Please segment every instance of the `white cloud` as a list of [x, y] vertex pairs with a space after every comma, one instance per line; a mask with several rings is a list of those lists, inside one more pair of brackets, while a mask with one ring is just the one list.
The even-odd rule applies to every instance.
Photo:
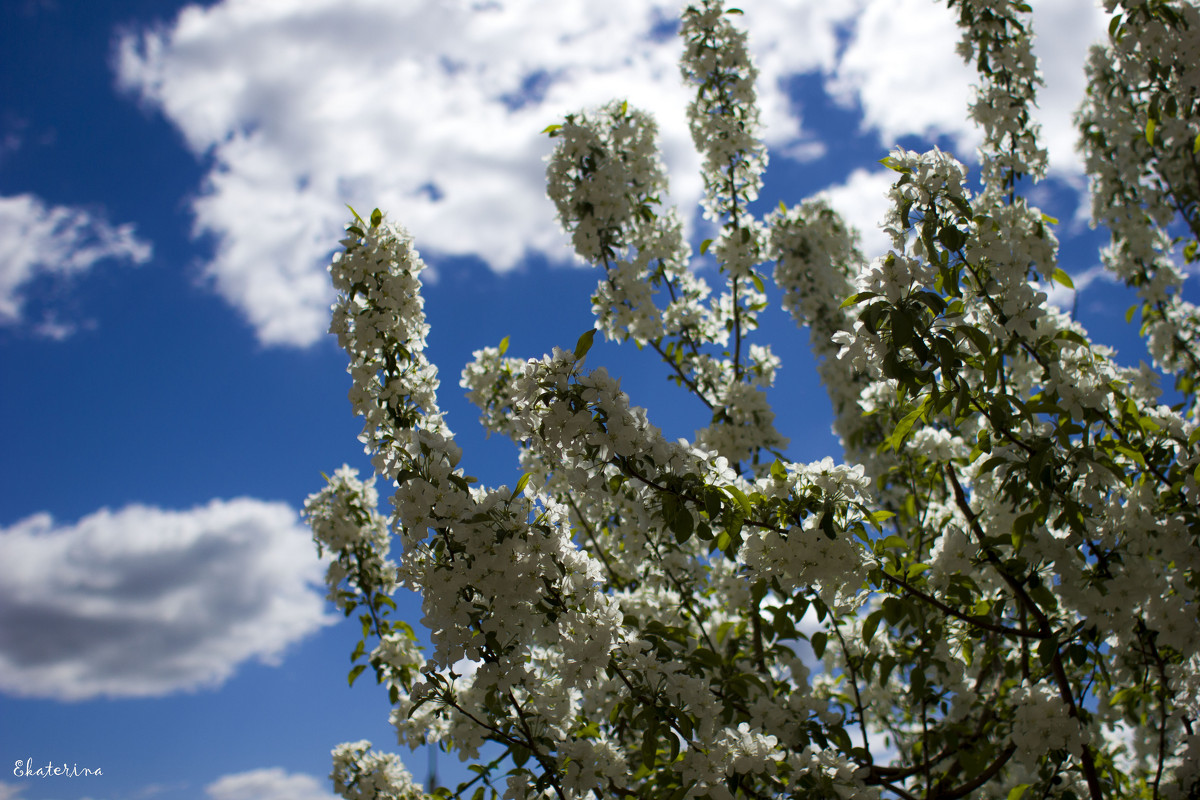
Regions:
[[[544, 157], [552, 143], [538, 132], [569, 112], [621, 97], [656, 114], [675, 199], [689, 216], [702, 190], [685, 114], [688, 97], [677, 74], [676, 0], [617, 0], [595, 3], [346, 0], [227, 0], [207, 8], [187, 7], [169, 27], [123, 35], [116, 62], [119, 83], [175, 123], [191, 150], [212, 164], [194, 204], [196, 234], [213, 236], [217, 253], [207, 269], [217, 291], [243, 312], [265, 344], [309, 345], [322, 336], [332, 295], [323, 269], [352, 203], [364, 213], [377, 204], [414, 233], [419, 247], [442, 255], [477, 255], [499, 272], [511, 269], [530, 253], [566, 260], [566, 244], [544, 192]], [[777, 154], [800, 160], [821, 157], [824, 144], [802, 126], [801, 111], [786, 92], [789, 77], [823, 72], [830, 90], [864, 112], [864, 127], [877, 133], [884, 149], [903, 134], [946, 134], [966, 147], [979, 139], [965, 119], [972, 73], [954, 53], [958, 35], [951, 13], [933, 0], [849, 0], [845, 3], [760, 1], [744, 3], [753, 52], [760, 68], [759, 92], [767, 141]], [[1071, 11], [1046, 15], [1046, 40], [1071, 33], [1071, 47], [1053, 53], [1054, 75], [1083, 58], [1075, 44], [1087, 37], [1070, 20], [1082, 0], [1057, 0]], [[1070, 116], [1051, 92], [1055, 105], [1046, 130], [1060, 141], [1059, 123]]]
[[213, 800], [338, 800], [328, 787], [328, 782], [306, 774], [290, 774], [279, 768], [269, 768], [228, 775], [224, 776], [206, 787], [206, 793]]
[[[427, 2], [394, 3], [383, 0], [293, 0], [268, 4], [229, 0], [211, 8], [185, 8], [171, 28], [123, 38], [117, 65], [121, 83], [158, 107], [179, 127], [193, 152], [211, 157], [213, 165], [194, 207], [196, 232], [214, 235], [218, 250], [209, 270], [219, 293], [244, 312], [265, 343], [306, 345], [318, 339], [326, 328], [331, 295], [324, 266], [348, 215], [347, 202], [365, 213], [378, 204], [413, 232], [421, 248], [445, 254], [477, 254], [498, 270], [510, 270], [530, 251], [566, 259], [568, 252], [544, 190], [544, 157], [552, 142], [539, 132], [569, 112], [625, 95], [633, 105], [658, 109], [668, 161], [696, 167], [684, 114], [686, 99], [678, 75], [674, 37], [652, 33], [677, 12], [673, 3], [620, 2], [593, 4]], [[684, 196], [698, 197], [699, 181], [680, 187]]]
[[104, 509], [71, 524], [57, 525], [48, 514], [36, 514], [0, 531], [0, 690], [21, 696], [76, 700], [98, 697], [149, 697], [221, 684], [246, 659], [277, 663], [286, 647], [334, 620], [325, 611], [321, 567], [307, 531], [287, 504], [245, 499], [219, 500], [184, 512], [133, 505], [114, 512]]
[[[307, 345], [325, 331], [331, 295], [323, 267], [352, 204], [364, 211], [377, 204], [415, 233], [419, 247], [439, 253], [479, 255], [495, 270], [506, 271], [534, 252], [565, 261], [569, 254], [544, 191], [544, 157], [552, 145], [539, 131], [570, 112], [621, 97], [656, 114], [676, 201], [693, 209], [702, 189], [685, 113], [688, 96], [679, 79], [675, 0], [575, 4], [450, 2], [389, 3], [382, 0], [294, 0], [269, 4], [230, 0], [209, 8], [187, 7], [169, 28], [124, 35], [117, 60], [119, 82], [174, 121], [194, 153], [211, 159], [212, 167], [194, 205], [196, 233], [213, 235], [217, 253], [208, 270], [218, 292], [243, 311], [264, 343]], [[782, 146], [801, 139], [799, 119], [778, 77], [833, 66], [837, 47], [836, 24], [846, 15], [832, 4], [762, 3], [745, 15], [765, 77], [759, 85], [768, 142]], [[806, 47], [796, 49], [781, 32], [805, 30]]]
[[860, 0], [863, 9], [856, 18], [846, 47], [827, 85], [832, 95], [847, 105], [860, 105], [864, 116], [863, 126], [877, 131], [883, 144], [890, 147], [898, 138], [909, 135], [930, 136], [942, 133], [956, 140], [965, 157], [981, 139], [967, 119], [967, 107], [971, 96], [969, 87], [976, 73], [965, 65], [955, 51], [959, 36], [954, 14], [942, 4], [923, 0]]
[[[921, 0], [859, 0], [864, 7], [828, 85], [832, 93], [848, 104], [861, 104], [865, 127], [876, 129], [887, 146], [902, 136], [948, 135], [954, 142], [959, 159], [972, 159], [981, 138], [965, 112], [972, 98], [971, 85], [978, 82], [977, 73], [958, 56], [955, 49], [961, 37], [956, 24], [956, 14], [942, 4]], [[1108, 16], [1096, 0], [1049, 0], [1033, 5], [1034, 48], [1044, 78], [1035, 115], [1042, 126], [1043, 145], [1048, 147], [1051, 167], [1059, 177], [1079, 179], [1083, 164], [1074, 151], [1076, 136], [1072, 116], [1083, 97], [1085, 82], [1083, 68], [1090, 46], [1106, 36]]]
[[17, 800], [25, 787], [24, 785], [9, 783], [0, 780], [0, 800]]
[[[132, 224], [113, 226], [100, 216], [81, 208], [58, 206], [48, 207], [41, 199], [29, 194], [0, 197], [0, 325], [20, 324], [26, 300], [22, 293], [30, 283], [41, 276], [66, 276], [82, 274], [103, 260], [115, 260], [138, 264], [146, 262], [151, 256], [151, 246], [136, 236]], [[34, 332], [53, 338], [62, 338], [72, 332], [72, 327], [57, 321], [52, 314], [34, 328]]]
[[841, 184], [822, 190], [819, 194], [861, 234], [863, 253], [868, 260], [885, 253], [891, 248], [891, 240], [882, 230], [883, 221], [890, 204], [887, 193], [898, 176], [896, 172], [886, 169], [872, 171], [857, 169]]
[[1043, 146], [1047, 147], [1052, 173], [1071, 180], [1082, 188], [1083, 162], [1075, 150], [1077, 134], [1071, 118], [1084, 97], [1086, 84], [1084, 68], [1091, 45], [1106, 38], [1109, 17], [1095, 0], [1056, 0], [1035, 4], [1034, 19], [1035, 40], [1034, 47], [1046, 84], [1039, 92], [1038, 109], [1034, 115], [1042, 125]]

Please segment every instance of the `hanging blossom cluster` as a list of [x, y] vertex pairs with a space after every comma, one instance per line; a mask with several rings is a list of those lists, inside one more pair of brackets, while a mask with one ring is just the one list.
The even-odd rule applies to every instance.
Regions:
[[970, 110], [971, 117], [981, 128], [984, 138], [979, 154], [983, 170], [982, 182], [994, 191], [1011, 193], [1016, 180], [1025, 175], [1037, 180], [1046, 175], [1047, 153], [1038, 140], [1040, 128], [1032, 119], [1037, 87], [1044, 84], [1033, 53], [1026, 6], [1006, 0], [951, 0], [950, 7], [958, 9], [963, 35], [957, 50], [966, 62], [975, 62], [980, 78]]
[[340, 745], [333, 752], [334, 767], [331, 775], [335, 791], [346, 800], [419, 800], [425, 796], [397, 756], [374, 752], [369, 741], [362, 741]]
[[[711, 290], [685, 266], [691, 253], [682, 235], [682, 222], [674, 209], [663, 210], [661, 198], [669, 192], [666, 173], [655, 144], [657, 128], [649, 114], [630, 108], [626, 102], [613, 102], [595, 111], [569, 115], [564, 123], [546, 129], [559, 142], [547, 165], [548, 194], [555, 203], [561, 224], [570, 232], [576, 252], [583, 260], [605, 266], [605, 273], [592, 300], [600, 329], [612, 340], [632, 339], [640, 345], [667, 336], [678, 336], [694, 329], [699, 337], [716, 337], [720, 322], [701, 305]], [[662, 308], [656, 305], [655, 295], [665, 292], [670, 296]]]
[[[557, 145], [547, 167], [548, 191], [580, 258], [603, 271], [592, 305], [597, 322], [574, 345], [535, 359], [508, 356], [506, 342], [479, 350], [460, 378], [486, 429], [514, 441], [523, 475], [512, 487], [479, 487], [437, 406], [438, 371], [425, 359], [418, 256], [408, 235], [378, 213], [353, 222], [330, 271], [339, 296], [331, 328], [350, 357], [351, 399], [378, 477], [393, 486], [390, 518], [379, 513], [373, 484], [342, 468], [305, 506], [319, 548], [330, 551], [330, 599], [364, 626], [350, 680], [369, 667], [388, 691], [400, 744], [437, 746], [478, 762], [486, 745], [502, 751], [445, 798], [669, 798], [1195, 798], [1200, 791], [1200, 430], [1186, 409], [1160, 404], [1156, 372], [1123, 367], [1078, 324], [1046, 304], [1044, 281], [1071, 282], [1058, 265], [1054, 221], [1022, 197], [1020, 176], [1042, 177], [1046, 161], [1031, 114], [1039, 81], [1026, 5], [1006, 0], [958, 0], [964, 56], [980, 69], [980, 86], [970, 113], [984, 130], [981, 191], [969, 191], [966, 167], [945, 152], [895, 149], [882, 162], [897, 173], [884, 226], [891, 251], [867, 264], [850, 227], [816, 199], [757, 218], [748, 211], [765, 169], [747, 40], [719, 1], [684, 10], [682, 74], [696, 92], [689, 119], [704, 162], [705, 212], [719, 230], [698, 248], [720, 268], [712, 287], [696, 273], [656, 146], [653, 118], [621, 102], [578, 113], [547, 130]], [[1190, 220], [1193, 188], [1175, 179], [1193, 106], [1195, 8], [1178, 2], [1124, 4], [1081, 119], [1114, 245], [1139, 292], [1156, 365], [1187, 391], [1197, 375], [1164, 230]], [[758, 319], [777, 298], [809, 336], [848, 463], [790, 461], [768, 397], [782, 360], [761, 340]], [[712, 419], [689, 439], [671, 442], [588, 354], [596, 331], [656, 351], [669, 378]], [[345, 797], [422, 797], [396, 759], [360, 741], [335, 750], [334, 786]], [[393, 616], [397, 587], [420, 591], [428, 641]]]
[[[341, 610], [353, 610], [354, 598], [361, 593], [377, 592], [390, 596], [398, 586], [396, 565], [387, 558], [391, 544], [391, 531], [386, 520], [378, 511], [378, 494], [374, 487], [374, 478], [361, 482], [354, 470], [344, 466], [337, 470], [322, 491], [310, 496], [305, 507], [305, 515], [321, 555], [327, 550], [336, 557], [327, 569], [326, 582], [330, 589], [329, 599]], [[348, 589], [339, 589], [343, 582], [348, 584]]]
[[[1090, 89], [1076, 120], [1091, 187], [1093, 221], [1109, 228], [1112, 242], [1102, 253], [1105, 266], [1138, 292], [1149, 351], [1160, 369], [1178, 374], [1177, 387], [1195, 405], [1198, 387], [1190, 377], [1200, 371], [1200, 310], [1180, 296], [1185, 277], [1182, 263], [1200, 261], [1200, 180], [1196, 171], [1200, 150], [1200, 132], [1195, 125], [1200, 106], [1200, 11], [1192, 4], [1148, 4], [1107, 2], [1108, 11], [1116, 11], [1111, 42], [1093, 47], [1087, 66]], [[1169, 227], [1180, 221], [1185, 235], [1175, 236]]]
[[[767, 304], [761, 281], [753, 269], [764, 260], [764, 226], [742, 212], [756, 194], [766, 158], [750, 157], [763, 149], [756, 139], [757, 109], [739, 123], [744, 136], [736, 140], [738, 166], [729, 179], [720, 177], [729, 160], [710, 157], [705, 173], [712, 207], [730, 216], [718, 236], [701, 247], [715, 254], [729, 278], [729, 291], [705, 304], [712, 290], [686, 266], [690, 255], [677, 211], [662, 203], [668, 189], [665, 171], [653, 142], [657, 131], [649, 115], [615, 101], [595, 111], [569, 115], [564, 124], [548, 127], [549, 136], [560, 140], [546, 167], [549, 193], [580, 257], [606, 270], [592, 299], [599, 329], [610, 339], [652, 346], [672, 365], [675, 382], [692, 390], [713, 413], [713, 423], [696, 442], [736, 463], [757, 458], [760, 450], [786, 448], [786, 440], [776, 432], [764, 392], [772, 384], [776, 360], [767, 345], [757, 345], [743, 356], [742, 334], [757, 327], [757, 315]], [[731, 133], [711, 127], [730, 124], [721, 114], [740, 114], [735, 105], [722, 105], [714, 92], [728, 84], [753, 97], [753, 68], [745, 48], [745, 35], [732, 27], [713, 5], [691, 11], [695, 16], [681, 34], [694, 40], [682, 59], [685, 79], [716, 70], [698, 90], [702, 100], [693, 105], [692, 128], [697, 141], [727, 141]]]
[[[694, 143], [704, 160], [703, 173], [706, 191], [702, 204], [707, 217], [716, 220], [730, 215], [740, 222], [744, 214], [748, 224], [751, 220], [744, 207], [757, 198], [767, 161], [767, 151], [759, 137], [759, 113], [754, 85], [758, 73], [748, 53], [746, 33], [732, 24], [722, 3], [710, 1], [685, 8], [680, 34], [686, 44], [680, 67], [685, 82], [696, 87], [696, 98], [689, 104], [688, 113]], [[745, 259], [738, 253], [750, 244], [739, 235], [728, 240], [728, 248], [734, 262]]]

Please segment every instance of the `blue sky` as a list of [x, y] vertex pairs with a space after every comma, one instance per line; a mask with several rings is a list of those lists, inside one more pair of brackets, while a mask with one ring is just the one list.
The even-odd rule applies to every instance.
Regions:
[[[345, 686], [357, 626], [339, 623], [324, 602], [320, 563], [296, 512], [326, 472], [345, 462], [367, 469], [348, 404], [344, 357], [325, 333], [330, 296], [325, 269], [351, 202], [363, 213], [378, 205], [411, 229], [432, 271], [426, 306], [451, 427], [461, 435], [467, 469], [489, 483], [512, 482], [515, 460], [510, 446], [483, 437], [456, 382], [472, 351], [510, 337], [510, 354], [532, 356], [573, 343], [590, 324], [589, 297], [598, 276], [572, 262], [543, 192], [546, 127], [568, 112], [621, 96], [657, 114], [675, 198], [697, 243], [705, 231], [693, 211], [700, 189], [676, 67], [675, 4], [627, 0], [593, 3], [343, 0], [226, 0], [198, 6], [160, 0], [7, 0], [0, 10], [0, 419], [0, 800], [328, 798], [329, 749], [360, 737], [391, 748], [386, 699], [367, 679]], [[863, 233], [867, 254], [877, 255], [888, 173], [876, 163], [895, 142], [916, 149], [935, 143], [969, 160], [978, 138], [964, 118], [970, 77], [953, 51], [957, 35], [942, 4], [916, 0], [855, 0], [841, 4], [745, 0], [772, 159], [761, 208], [824, 191]], [[1035, 190], [1042, 208], [1062, 221], [1063, 263], [1082, 291], [1056, 297], [1134, 364], [1142, 353], [1122, 314], [1133, 299], [1096, 275], [1098, 233], [1089, 231], [1070, 117], [1081, 91], [1083, 54], [1106, 22], [1089, 0], [1049, 0], [1036, 16], [1047, 81], [1040, 106], [1054, 177]], [[779, 312], [762, 331], [784, 362], [774, 402], [795, 461], [841, 455], [805, 339]], [[624, 377], [623, 387], [670, 436], [686, 436], [703, 423], [700, 410], [678, 402], [648, 353], [598, 343], [589, 359]], [[26, 761], [104, 770], [100, 777], [18, 777], [8, 765]], [[412, 600], [402, 608], [415, 623], [421, 612]], [[423, 781], [426, 759], [407, 759]], [[443, 756], [442, 777], [459, 774]]]

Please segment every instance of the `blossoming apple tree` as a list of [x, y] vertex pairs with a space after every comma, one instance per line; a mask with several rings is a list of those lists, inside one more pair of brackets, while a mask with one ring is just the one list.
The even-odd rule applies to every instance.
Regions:
[[[1200, 316], [1181, 296], [1182, 262], [1196, 261], [1200, 227], [1200, 12], [1179, 0], [1108, 0], [1111, 40], [1091, 54], [1088, 96], [1077, 117], [1096, 219], [1112, 232], [1103, 261], [1139, 294], [1142, 326], [1158, 372], [1174, 379], [1177, 405], [1159, 405], [1154, 372], [1120, 366], [1081, 326], [1046, 303], [1045, 281], [1065, 282], [1051, 221], [1021, 194], [1047, 170], [1031, 111], [1039, 83], [1026, 4], [1009, 0], [949, 0], [962, 25], [961, 53], [980, 73], [971, 115], [983, 131], [978, 189], [967, 188], [965, 167], [944, 152], [891, 151], [890, 253], [867, 263], [852, 231], [825, 203], [813, 199], [759, 218], [750, 213], [766, 164], [745, 34], [719, 0], [702, 0], [682, 12], [683, 78], [695, 91], [688, 118], [703, 161], [704, 211], [720, 232], [699, 247], [721, 266], [713, 285], [694, 272], [679, 213], [662, 202], [667, 186], [651, 116], [618, 101], [553, 125], [547, 189], [578, 255], [602, 271], [594, 298], [595, 326], [573, 346], [530, 361], [506, 357], [506, 345], [480, 350], [461, 378], [486, 427], [518, 443], [523, 473], [513, 486], [479, 487], [439, 410], [437, 369], [425, 357], [419, 256], [408, 234], [376, 213], [353, 221], [330, 270], [338, 295], [331, 328], [349, 356], [353, 403], [377, 475], [393, 489], [390, 515], [378, 511], [374, 483], [343, 467], [305, 506], [319, 548], [331, 554], [331, 599], [364, 625], [351, 680], [368, 667], [389, 690], [401, 744], [438, 746], [473, 762], [474, 778], [438, 797], [581, 798], [1194, 798], [1200, 797], [1200, 432], [1196, 420]], [[765, 395], [780, 359], [754, 333], [772, 279], [797, 325], [808, 327], [847, 462], [792, 463]], [[692, 441], [668, 441], [604, 369], [586, 365], [594, 331], [660, 353], [666, 373], [712, 415]], [[333, 783], [346, 799], [422, 797], [398, 759], [360, 741], [334, 750]], [[398, 586], [421, 592], [430, 649], [392, 611]]]

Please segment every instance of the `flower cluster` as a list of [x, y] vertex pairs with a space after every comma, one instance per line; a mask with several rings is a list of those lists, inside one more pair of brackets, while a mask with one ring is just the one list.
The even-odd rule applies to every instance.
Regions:
[[[729, 215], [740, 223], [746, 205], [757, 198], [767, 161], [767, 151], [759, 137], [759, 115], [754, 84], [757, 73], [748, 51], [746, 33], [736, 28], [726, 17], [727, 13], [720, 0], [705, 0], [684, 10], [681, 34], [687, 44], [680, 64], [684, 80], [696, 87], [696, 96], [688, 110], [693, 139], [704, 160], [703, 174], [707, 193], [702, 203], [708, 217], [716, 220]], [[740, 234], [733, 247], [741, 247]]]
[[419, 800], [425, 796], [397, 756], [373, 751], [371, 742], [364, 740], [359, 742], [342, 744], [333, 750], [333, 770], [330, 776], [336, 792], [346, 800]]
[[[388, 558], [391, 533], [386, 521], [377, 510], [378, 498], [373, 478], [363, 481], [358, 479], [357, 471], [344, 465], [328, 480], [325, 488], [307, 499], [304, 510], [304, 516], [312, 530], [319, 553], [329, 552], [335, 556], [327, 571], [326, 582], [330, 589], [330, 598], [341, 610], [347, 610], [357, 595], [377, 591], [389, 596], [398, 586], [396, 567]], [[338, 590], [343, 581], [347, 581], [350, 591]]]
[[1016, 758], [1033, 766], [1046, 751], [1078, 752], [1084, 741], [1078, 720], [1070, 713], [1062, 699], [1044, 686], [1023, 685], [1013, 694], [1014, 714], [1012, 725], [1012, 741], [1016, 748]]
[[[1109, 11], [1117, 10], [1110, 43], [1093, 47], [1086, 69], [1092, 87], [1076, 119], [1091, 190], [1093, 223], [1103, 224], [1111, 231], [1111, 244], [1102, 253], [1105, 266], [1138, 291], [1149, 350], [1159, 368], [1176, 376], [1177, 387], [1195, 403], [1197, 385], [1192, 377], [1200, 368], [1200, 310], [1179, 295], [1185, 276], [1179, 260], [1195, 262], [1200, 244], [1200, 189], [1195, 176], [1198, 135], [1193, 122], [1200, 111], [1200, 39], [1200, 12], [1193, 3], [1108, 3]], [[1180, 220], [1187, 235], [1176, 237], [1169, 229], [1173, 221]]]
[[1039, 126], [1032, 119], [1032, 110], [1036, 104], [1036, 88], [1043, 83], [1032, 49], [1032, 32], [1028, 22], [1029, 6], [1015, 0], [952, 0], [949, 6], [958, 8], [963, 36], [959, 45], [959, 53], [967, 62], [975, 60], [981, 80], [970, 108], [971, 117], [982, 129], [984, 140], [979, 152], [985, 186], [995, 193], [1009, 192], [1019, 176], [1044, 177], [1047, 166], [1047, 153], [1038, 142]]
[[613, 256], [629, 247], [647, 215], [649, 208], [667, 188], [665, 171], [655, 145], [656, 125], [648, 114], [629, 107], [626, 102], [612, 102], [596, 111], [568, 116], [562, 126], [552, 126], [549, 132], [559, 140], [547, 167], [548, 196], [555, 202], [562, 225], [571, 232], [576, 252], [586, 260], [595, 261]]
[[[765, 168], [747, 39], [718, 0], [702, 0], [683, 12], [683, 75], [696, 93], [689, 117], [704, 162], [705, 210], [718, 229], [698, 250], [717, 261], [722, 284], [712, 288], [693, 272], [679, 212], [664, 206], [667, 186], [651, 117], [620, 102], [566, 117], [548, 164], [549, 193], [580, 257], [604, 271], [592, 301], [596, 324], [571, 348], [524, 360], [507, 355], [507, 342], [478, 350], [460, 377], [486, 428], [515, 442], [523, 475], [512, 487], [481, 487], [471, 475], [437, 404], [438, 372], [426, 358], [419, 258], [408, 235], [376, 213], [353, 222], [330, 272], [339, 295], [331, 328], [349, 356], [350, 398], [378, 476], [393, 486], [391, 519], [379, 514], [374, 486], [344, 467], [305, 506], [319, 549], [330, 552], [330, 599], [365, 626], [350, 680], [369, 665], [388, 690], [400, 743], [437, 746], [477, 760], [486, 744], [503, 750], [455, 794], [511, 798], [1017, 797], [1196, 797], [1200, 681], [1200, 427], [1185, 411], [1160, 404], [1153, 370], [1124, 368], [1078, 324], [1045, 303], [1044, 280], [1070, 281], [1058, 266], [1053, 222], [1020, 195], [1020, 175], [1043, 176], [1046, 162], [1030, 112], [1039, 81], [1025, 5], [1011, 0], [958, 0], [964, 52], [982, 74], [971, 113], [984, 130], [982, 192], [967, 190], [965, 167], [945, 152], [896, 149], [882, 162], [897, 174], [885, 221], [892, 252], [865, 264], [854, 233], [826, 203], [812, 200], [757, 218], [748, 211]], [[1116, 237], [1108, 258], [1142, 294], [1149, 347], [1182, 388], [1195, 386], [1196, 317], [1182, 301], [1167, 228], [1196, 207], [1178, 173], [1194, 108], [1197, 12], [1169, 1], [1122, 4], [1112, 44], [1093, 59], [1093, 95], [1082, 115], [1100, 208]], [[848, 463], [790, 461], [768, 395], [782, 360], [759, 336], [759, 316], [778, 295], [799, 326], [807, 327]], [[690, 438], [670, 442], [606, 369], [587, 362], [595, 331], [658, 353], [671, 380], [712, 419]], [[335, 750], [334, 785], [345, 798], [420, 796], [397, 761], [359, 742]], [[390, 615], [399, 586], [420, 592], [429, 645]]]

